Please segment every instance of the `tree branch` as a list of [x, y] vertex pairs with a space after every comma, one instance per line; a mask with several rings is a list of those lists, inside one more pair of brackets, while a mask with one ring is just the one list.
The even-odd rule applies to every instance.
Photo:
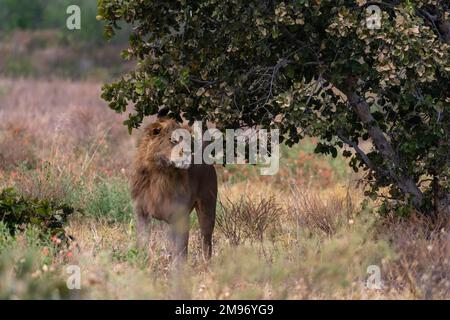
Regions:
[[341, 133], [343, 132], [338, 132], [338, 137], [345, 143], [351, 147], [357, 152], [369, 169], [370, 169], [375, 172], [380, 173], [384, 175], [387, 173], [385, 172], [379, 168], [376, 167], [364, 151], [360, 148], [358, 144], [352, 141], [348, 138]]
[[406, 195], [412, 196], [413, 205], [416, 209], [420, 209], [423, 201], [423, 196], [422, 192], [415, 183], [412, 178], [403, 173], [399, 175], [396, 173], [400, 171], [401, 167], [398, 155], [394, 150], [375, 120], [371, 113], [369, 104], [361, 97], [354, 92], [351, 85], [347, 85], [344, 90], [340, 90], [345, 93], [350, 104], [354, 109], [358, 117], [367, 128], [369, 134], [376, 148], [380, 153], [388, 166], [387, 174], [391, 177], [396, 184], [402, 191]]

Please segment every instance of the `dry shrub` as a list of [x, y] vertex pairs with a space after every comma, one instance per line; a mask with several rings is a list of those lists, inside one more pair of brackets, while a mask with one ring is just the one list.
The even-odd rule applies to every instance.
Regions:
[[379, 227], [379, 236], [385, 238], [390, 242], [396, 253], [396, 259], [389, 263], [386, 268], [388, 283], [393, 289], [398, 290], [406, 289], [411, 292], [415, 299], [448, 299], [450, 295], [450, 222], [447, 217], [442, 217], [437, 221], [433, 221], [425, 216], [415, 215], [406, 219], [393, 216], [387, 217]]
[[217, 227], [224, 235], [228, 239], [232, 245], [238, 245], [246, 240], [262, 242], [265, 235], [275, 236], [280, 226], [281, 219], [285, 212], [283, 208], [276, 202], [274, 197], [266, 198], [261, 198], [258, 200], [251, 199], [248, 195], [244, 195], [237, 201], [233, 202], [229, 198], [225, 198], [224, 202], [220, 201], [221, 211], [217, 218]]
[[290, 211], [296, 223], [298, 228], [302, 229], [306, 227], [310, 232], [316, 235], [330, 237], [336, 234], [340, 227], [352, 221], [355, 209], [348, 189], [345, 197], [340, 197], [336, 195], [323, 199], [320, 194], [302, 190], [295, 186], [291, 186], [292, 196], [292, 202]]

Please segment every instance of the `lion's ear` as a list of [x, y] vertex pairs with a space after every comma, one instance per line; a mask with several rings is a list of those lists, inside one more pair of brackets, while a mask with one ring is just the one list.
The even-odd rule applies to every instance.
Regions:
[[155, 123], [151, 125], [150, 125], [147, 130], [149, 136], [155, 136], [159, 135], [163, 127], [162, 126], [160, 123]]

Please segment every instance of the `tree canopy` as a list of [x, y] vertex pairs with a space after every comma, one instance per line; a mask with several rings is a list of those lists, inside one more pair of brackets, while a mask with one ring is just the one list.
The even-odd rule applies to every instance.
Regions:
[[[368, 184], [367, 195], [373, 198], [379, 195], [386, 199], [382, 210], [413, 208], [424, 213], [449, 212], [450, 114], [449, 78], [450, 66], [450, 4], [448, 0], [430, 0], [414, 1], [386, 0], [382, 2], [361, 0], [297, 0], [289, 1], [267, 0], [134, 0], [99, 0], [99, 19], [106, 21], [105, 35], [112, 37], [122, 21], [134, 26], [127, 49], [122, 54], [124, 59], [136, 59], [136, 68], [118, 81], [104, 86], [103, 97], [116, 112], [131, 110], [126, 125], [131, 129], [139, 127], [145, 117], [156, 114], [164, 107], [174, 119], [205, 120], [214, 122], [221, 129], [248, 126], [280, 129], [283, 141], [292, 146], [307, 134], [321, 138], [315, 151], [334, 156], [339, 152], [350, 159], [350, 165], [355, 171], [364, 170]], [[370, 26], [375, 13], [367, 9], [374, 4], [380, 8], [380, 29]], [[372, 149], [367, 153], [359, 147], [359, 141], [371, 141]]]

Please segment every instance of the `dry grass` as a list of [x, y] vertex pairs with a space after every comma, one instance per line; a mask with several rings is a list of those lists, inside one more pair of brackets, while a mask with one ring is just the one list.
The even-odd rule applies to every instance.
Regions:
[[[37, 159], [58, 163], [66, 162], [71, 163], [79, 163], [85, 171], [97, 160], [101, 160], [98, 164], [103, 170], [120, 168], [126, 166], [129, 152], [132, 148], [134, 141], [127, 135], [125, 127], [121, 125], [123, 118], [111, 112], [105, 112], [106, 108], [105, 104], [100, 98], [99, 84], [86, 82], [78, 83], [63, 80], [43, 81], [0, 79], [0, 99], [1, 103], [0, 114], [0, 133], [2, 137], [2, 143], [11, 143], [10, 154], [23, 154], [23, 145], [13, 146], [18, 133], [22, 137], [19, 142], [23, 141], [27, 143]], [[114, 149], [114, 157], [102, 157], [110, 154], [112, 146]], [[7, 165], [17, 164], [12, 162]]]
[[379, 236], [383, 238], [395, 248], [397, 255], [395, 262], [388, 265], [387, 281], [395, 288], [409, 287], [413, 298], [424, 299], [430, 299], [437, 297], [448, 299], [450, 295], [450, 228], [448, 220], [432, 221], [419, 216], [414, 216], [409, 219], [403, 219], [396, 217], [390, 217], [379, 226], [378, 232]]
[[[351, 190], [346, 191], [345, 197], [336, 197], [336, 195], [322, 195], [315, 190], [314, 191], [301, 189], [296, 186], [291, 186], [292, 198], [292, 209], [294, 220], [299, 229], [306, 227], [314, 232], [318, 236], [332, 237], [345, 225], [349, 223], [353, 223], [356, 210], [350, 195]], [[341, 215], [336, 215], [337, 212], [344, 213]]]
[[[33, 197], [50, 198], [69, 203], [85, 211], [71, 220], [68, 231], [75, 239], [69, 248], [53, 247], [53, 244], [10, 239], [0, 233], [0, 270], [0, 279], [9, 279], [7, 290], [0, 286], [0, 296], [4, 298], [74, 297], [116, 299], [188, 298], [193, 299], [433, 299], [450, 299], [450, 242], [448, 221], [433, 223], [417, 217], [406, 220], [392, 217], [382, 218], [367, 211], [361, 212], [362, 190], [352, 187], [353, 175], [337, 180], [335, 164], [313, 155], [300, 145], [299, 158], [291, 151], [285, 160], [291, 167], [272, 179], [254, 177], [250, 168], [218, 168], [221, 177], [219, 214], [211, 263], [205, 263], [202, 258], [198, 225], [193, 215], [189, 262], [183, 271], [174, 272], [165, 225], [154, 222], [148, 251], [138, 251], [135, 246], [135, 229], [127, 186], [127, 173], [135, 142], [122, 125], [123, 118], [109, 111], [99, 97], [99, 84], [86, 82], [14, 80], [0, 79], [0, 187], [12, 186]], [[82, 271], [82, 291], [71, 295], [63, 292], [53, 295], [68, 276], [65, 272], [68, 265], [79, 265]], [[372, 290], [365, 287], [369, 265], [380, 266], [383, 285], [381, 290]], [[27, 275], [19, 279], [12, 273], [29, 250], [33, 257]]]

